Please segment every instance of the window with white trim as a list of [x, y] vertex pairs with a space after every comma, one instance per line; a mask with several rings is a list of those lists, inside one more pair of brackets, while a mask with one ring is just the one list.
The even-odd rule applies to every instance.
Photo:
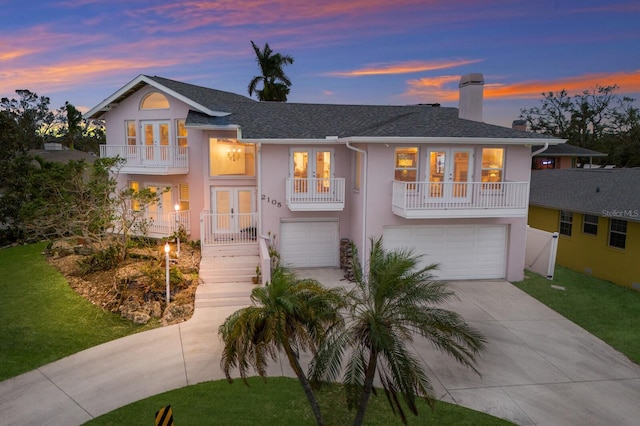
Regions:
[[583, 233], [590, 235], [597, 235], [599, 217], [595, 215], [587, 214], [583, 214]]
[[395, 181], [412, 182], [417, 182], [418, 162], [418, 147], [402, 147], [395, 149], [394, 178]]
[[481, 182], [502, 182], [504, 179], [504, 148], [482, 148], [482, 159]]
[[572, 212], [564, 211], [560, 211], [560, 216], [559, 233], [562, 235], [571, 236], [572, 232], [572, 226], [573, 216]]
[[135, 120], [125, 120], [125, 125], [126, 141], [128, 146], [135, 146], [137, 143], [137, 139], [136, 124]]
[[627, 221], [618, 219], [610, 219], [609, 236], [609, 246], [612, 247], [623, 249], [626, 247]]
[[[140, 186], [139, 182], [135, 181], [129, 181], [129, 188], [135, 193], [139, 192], [140, 188]], [[139, 211], [140, 209], [140, 205], [139, 200], [135, 199], [137, 198], [132, 198], [130, 208], [134, 211]]]
[[143, 110], [169, 109], [169, 102], [167, 98], [162, 94], [158, 92], [153, 92], [146, 95], [142, 100], [140, 105], [140, 109]]
[[188, 131], [185, 125], [185, 119], [177, 119], [176, 122], [176, 145], [179, 147], [188, 147]]
[[362, 163], [362, 153], [355, 150], [354, 155], [354, 163], [353, 190], [359, 192], [361, 183]]
[[179, 184], [178, 198], [179, 197], [178, 203], [180, 207], [180, 211], [187, 211], [190, 209], [189, 200], [189, 185], [186, 183], [182, 183], [184, 184]]

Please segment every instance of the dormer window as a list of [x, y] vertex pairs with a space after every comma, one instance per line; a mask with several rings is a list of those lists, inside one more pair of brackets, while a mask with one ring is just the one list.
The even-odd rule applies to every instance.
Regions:
[[141, 103], [140, 110], [146, 110], [169, 109], [169, 104], [168, 99], [162, 94], [157, 92], [152, 92], [144, 97]]

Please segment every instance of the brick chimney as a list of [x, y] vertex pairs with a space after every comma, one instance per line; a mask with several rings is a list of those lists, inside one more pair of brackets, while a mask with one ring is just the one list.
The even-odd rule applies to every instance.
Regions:
[[523, 131], [526, 131], [527, 129], [527, 124], [525, 120], [519, 119], [517, 119], [512, 122], [512, 129]]
[[461, 76], [459, 86], [459, 118], [482, 122], [483, 118], [483, 93], [484, 79], [482, 73], [472, 73]]

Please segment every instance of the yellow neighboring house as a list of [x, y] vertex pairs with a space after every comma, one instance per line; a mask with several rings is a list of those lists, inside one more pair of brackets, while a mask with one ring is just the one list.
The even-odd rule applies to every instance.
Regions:
[[532, 227], [560, 234], [556, 264], [640, 291], [640, 169], [558, 169], [532, 171], [528, 224]]

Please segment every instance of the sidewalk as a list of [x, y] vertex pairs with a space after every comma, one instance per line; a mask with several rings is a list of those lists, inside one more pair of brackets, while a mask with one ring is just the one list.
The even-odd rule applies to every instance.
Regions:
[[[636, 425], [640, 416], [640, 367], [601, 341], [506, 282], [451, 282], [460, 300], [450, 303], [448, 308], [460, 312], [470, 324], [482, 331], [488, 339], [488, 347], [479, 362], [481, 377], [440, 354], [427, 344], [416, 343], [416, 350], [424, 361], [436, 393], [439, 398], [504, 418], [521, 425]], [[225, 297], [226, 286], [222, 286], [218, 306], [198, 307], [192, 319], [184, 323], [134, 335], [98, 346], [0, 383], [0, 423], [10, 425], [79, 425], [95, 417], [140, 399], [169, 390], [201, 382], [224, 378], [220, 366], [221, 344], [217, 336], [217, 328], [227, 316], [249, 301], [248, 296], [253, 285], [246, 285], [246, 300], [239, 297], [238, 288], [234, 286], [233, 297]], [[314, 277], [326, 285], [347, 285], [338, 269], [310, 269], [297, 271], [300, 277]], [[270, 366], [269, 375], [294, 376], [286, 362]], [[212, 289], [203, 287], [209, 298]]]

